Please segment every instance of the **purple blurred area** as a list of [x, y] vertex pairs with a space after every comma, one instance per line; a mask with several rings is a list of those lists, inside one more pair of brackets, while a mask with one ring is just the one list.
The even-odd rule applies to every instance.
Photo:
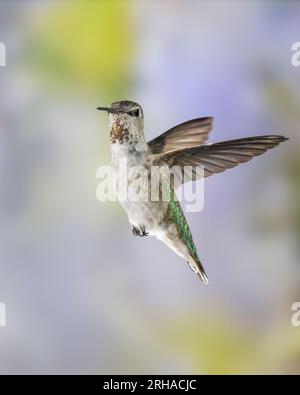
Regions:
[[[0, 67], [0, 300], [7, 307], [7, 326], [0, 329], [0, 373], [88, 374], [267, 373], [300, 373], [300, 328], [291, 325], [292, 304], [300, 300], [299, 242], [300, 238], [300, 136], [300, 68], [291, 64], [291, 45], [299, 40], [300, 4], [292, 1], [113, 1], [0, 2], [0, 41], [6, 44], [7, 67]], [[284, 134], [290, 140], [251, 162], [205, 180], [205, 210], [187, 216], [200, 257], [206, 268], [210, 283], [206, 288], [180, 258], [154, 238], [133, 238], [125, 213], [116, 202], [102, 203], [96, 200], [96, 168], [109, 163], [109, 139], [107, 117], [95, 108], [122, 99], [136, 100], [144, 107], [146, 135], [148, 140], [180, 122], [202, 116], [215, 116], [215, 125], [211, 141], [274, 133]]]

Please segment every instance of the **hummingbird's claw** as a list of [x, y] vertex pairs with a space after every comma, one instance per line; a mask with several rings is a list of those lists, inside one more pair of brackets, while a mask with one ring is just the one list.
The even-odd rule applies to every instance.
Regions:
[[143, 225], [138, 228], [134, 226], [132, 226], [132, 232], [134, 236], [138, 236], [142, 237], [150, 235], [148, 234], [150, 233], [146, 232], [145, 228]]
[[132, 226], [132, 232], [134, 236], [140, 236], [140, 232], [139, 229], [135, 228], [137, 227]]
[[141, 231], [140, 237], [141, 235], [141, 237], [148, 236], [149, 235], [148, 231], [147, 233], [144, 226], [142, 226], [140, 227]]

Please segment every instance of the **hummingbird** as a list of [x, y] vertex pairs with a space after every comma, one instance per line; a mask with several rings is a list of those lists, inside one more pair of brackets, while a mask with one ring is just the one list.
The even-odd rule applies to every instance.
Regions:
[[[119, 162], [122, 159], [127, 161], [128, 170], [128, 188], [135, 188], [135, 182], [140, 176], [139, 172], [130, 172], [130, 168], [143, 167], [149, 175], [152, 165], [167, 168], [175, 167], [181, 169], [185, 166], [202, 166], [204, 172], [201, 176], [208, 177], [234, 167], [264, 153], [269, 149], [288, 139], [280, 135], [265, 135], [211, 143], [206, 143], [213, 126], [213, 117], [203, 117], [190, 120], [173, 127], [151, 141], [146, 141], [144, 131], [144, 114], [141, 105], [132, 101], [125, 100], [112, 103], [109, 107], [98, 107], [97, 109], [109, 113], [110, 149], [114, 188], [118, 199], [126, 212], [131, 226], [133, 235], [142, 237], [150, 235], [160, 240], [187, 262], [192, 270], [197, 274], [204, 283], [208, 285], [208, 279], [198, 255], [192, 234], [175, 192], [180, 183], [197, 180], [200, 176], [193, 170], [182, 182], [182, 177], [174, 178], [168, 189], [169, 199], [160, 198], [154, 201], [150, 199], [125, 199], [121, 198], [120, 180], [118, 176]], [[149, 185], [145, 183], [145, 188], [149, 189]]]

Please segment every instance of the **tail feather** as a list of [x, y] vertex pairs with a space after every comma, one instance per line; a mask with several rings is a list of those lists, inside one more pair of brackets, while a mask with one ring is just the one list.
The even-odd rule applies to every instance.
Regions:
[[199, 277], [204, 283], [206, 286], [209, 283], [208, 278], [205, 272], [205, 270], [202, 264], [199, 259], [200, 258], [195, 259], [190, 256], [188, 260], [188, 263], [190, 267]]

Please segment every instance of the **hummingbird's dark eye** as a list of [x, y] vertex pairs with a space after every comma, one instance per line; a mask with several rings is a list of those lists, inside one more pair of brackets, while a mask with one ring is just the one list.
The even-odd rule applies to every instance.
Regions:
[[140, 113], [139, 109], [135, 109], [137, 110], [130, 111], [128, 114], [131, 116], [135, 117], [139, 117]]

